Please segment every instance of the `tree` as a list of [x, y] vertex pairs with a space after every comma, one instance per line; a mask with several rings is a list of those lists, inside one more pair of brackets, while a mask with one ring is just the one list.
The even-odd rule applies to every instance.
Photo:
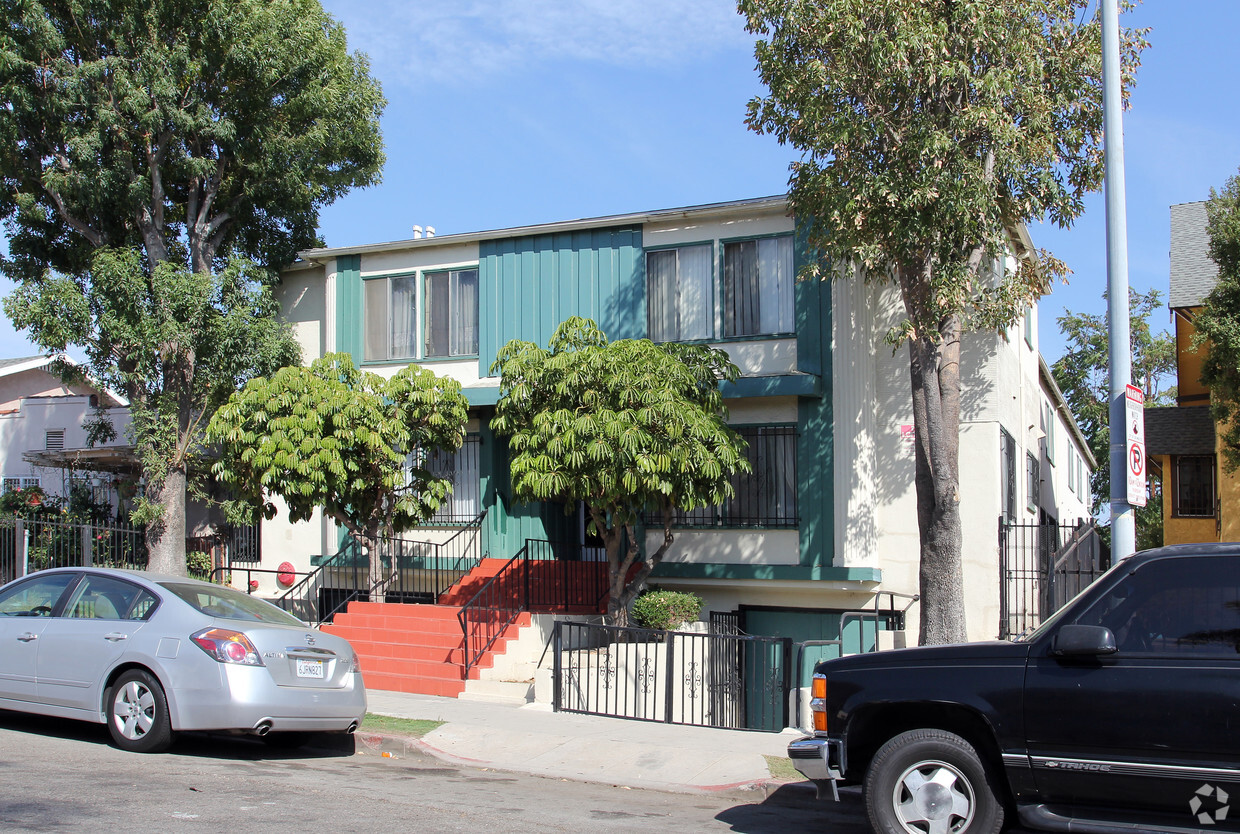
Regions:
[[[967, 328], [1003, 330], [1066, 268], [1047, 253], [1022, 252], [1012, 232], [1022, 224], [1045, 216], [1066, 227], [1081, 213], [1083, 194], [1100, 186], [1103, 171], [1100, 26], [1081, 23], [1087, 0], [739, 0], [749, 31], [761, 36], [756, 47], [757, 67], [769, 94], [749, 102], [748, 126], [801, 149], [802, 159], [791, 166], [789, 203], [816, 257], [800, 277], [829, 278], [862, 269], [867, 280], [899, 287], [906, 319], [887, 336], [893, 344], [908, 343], [915, 438], [915, 476], [920, 544], [921, 640], [924, 645], [965, 639], [959, 496], [960, 338]], [[1142, 32], [1126, 31], [1123, 41], [1126, 87], [1144, 44]], [[1012, 272], [993, 268], [1010, 253], [1018, 257]]]
[[1240, 175], [1230, 177], [1221, 192], [1213, 189], [1206, 207], [1209, 254], [1218, 266], [1217, 282], [1203, 303], [1203, 308], [1194, 321], [1197, 333], [1195, 347], [1205, 347], [1201, 378], [1202, 383], [1209, 389], [1211, 414], [1222, 440], [1223, 463], [1227, 472], [1234, 472], [1240, 463]]
[[[1097, 463], [1091, 478], [1092, 514], [1099, 516], [1110, 497], [1109, 334], [1105, 315], [1069, 313], [1056, 320], [1066, 341], [1066, 353], [1052, 365], [1052, 373]], [[1150, 316], [1162, 307], [1161, 295], [1155, 288], [1144, 294], [1129, 288], [1131, 370], [1133, 383], [1143, 390], [1146, 407], [1175, 405], [1175, 387], [1166, 385], [1167, 378], [1175, 374], [1175, 342], [1166, 331], [1154, 332], [1149, 325]], [[1160, 546], [1162, 541], [1162, 510], [1160, 502], [1152, 501], [1136, 511], [1138, 549]]]
[[458, 382], [411, 364], [388, 379], [358, 369], [347, 354], [329, 354], [306, 367], [284, 367], [269, 378], [252, 379], [214, 414], [205, 436], [221, 446], [221, 455], [211, 468], [215, 477], [241, 497], [230, 509], [239, 514], [259, 510], [269, 519], [276, 513], [269, 496], [278, 494], [287, 505], [291, 521], [308, 520], [319, 506], [369, 552], [371, 586], [385, 579], [378, 540], [404, 531], [432, 517], [451, 490], [451, 483], [425, 467], [429, 454], [455, 451], [463, 444], [468, 404]]
[[[184, 573], [184, 501], [188, 459], [209, 404], [198, 395], [226, 381], [200, 353], [210, 349], [192, 316], [211, 293], [195, 282], [214, 277], [223, 316], [272, 310], [248, 301], [268, 279], [241, 261], [248, 259], [272, 269], [290, 261], [297, 250], [314, 244], [318, 211], [351, 188], [376, 182], [383, 161], [378, 121], [384, 101], [363, 57], [348, 52], [343, 31], [314, 0], [72, 0], [62, 3], [0, 0], [0, 211], [10, 243], [0, 269], [20, 287], [5, 309], [41, 346], [54, 351], [70, 344], [86, 348], [95, 376], [116, 380], [134, 405], [134, 438], [143, 466], [152, 569]], [[170, 299], [179, 312], [147, 327], [138, 323], [137, 310], [160, 310]], [[127, 308], [106, 303], [112, 280], [126, 281]], [[244, 298], [224, 289], [242, 275], [251, 283]], [[191, 284], [195, 301], [178, 297]]]
[[[502, 347], [490, 372], [501, 375], [500, 394], [491, 428], [510, 437], [512, 485], [516, 499], [524, 501], [564, 501], [572, 508], [582, 501], [589, 516], [589, 530], [603, 539], [608, 561], [609, 589], [608, 616], [612, 623], [626, 625], [628, 607], [673, 542], [672, 524], [677, 512], [720, 504], [733, 495], [732, 475], [750, 470], [742, 439], [727, 426], [719, 381], [736, 379], [739, 372], [722, 351], [700, 345], [656, 344], [646, 339], [609, 342], [593, 321], [572, 316], [558, 327], [546, 349], [515, 339]], [[664, 538], [654, 552], [643, 555], [645, 537], [640, 522], [644, 509], [661, 515]], [[630, 570], [641, 561], [631, 579]]]

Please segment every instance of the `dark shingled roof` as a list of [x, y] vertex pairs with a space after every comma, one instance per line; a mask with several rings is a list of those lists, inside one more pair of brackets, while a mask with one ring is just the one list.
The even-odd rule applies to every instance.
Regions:
[[1191, 406], [1187, 407], [1168, 407], [1148, 408], [1144, 410], [1146, 449], [1148, 455], [1180, 455], [1215, 454], [1215, 438], [1214, 425], [1207, 406]]
[[1171, 227], [1170, 244], [1170, 283], [1169, 308], [1178, 309], [1199, 306], [1217, 283], [1218, 266], [1210, 257], [1208, 251], [1209, 240], [1206, 233], [1207, 217], [1205, 202], [1195, 202], [1170, 206]]

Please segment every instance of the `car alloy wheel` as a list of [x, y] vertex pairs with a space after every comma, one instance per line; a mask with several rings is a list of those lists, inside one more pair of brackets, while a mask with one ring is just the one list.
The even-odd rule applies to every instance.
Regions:
[[110, 690], [108, 717], [109, 732], [117, 746], [133, 752], [160, 752], [170, 746], [172, 735], [166, 697], [160, 684], [151, 674], [141, 669], [131, 669], [120, 676]]

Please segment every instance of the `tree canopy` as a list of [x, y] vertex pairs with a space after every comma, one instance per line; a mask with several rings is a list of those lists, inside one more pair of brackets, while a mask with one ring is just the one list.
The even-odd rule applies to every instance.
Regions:
[[[608, 615], [614, 623], [625, 624], [627, 607], [673, 542], [672, 525], [677, 512], [720, 504], [733, 495], [732, 475], [749, 471], [743, 440], [727, 426], [719, 381], [736, 379], [738, 370], [722, 351], [704, 346], [634, 340], [609, 341], [593, 321], [572, 316], [559, 326], [546, 349], [515, 339], [501, 349], [491, 370], [501, 375], [500, 394], [491, 428], [510, 438], [512, 483], [515, 496], [522, 501], [565, 501], [572, 508], [582, 501], [589, 516], [589, 527], [602, 538], [607, 553], [610, 585]], [[641, 518], [646, 510], [662, 518], [664, 538], [655, 551], [646, 553]], [[640, 562], [630, 580], [630, 569]]]
[[[290, 261], [298, 249], [316, 244], [318, 211], [351, 188], [377, 182], [383, 159], [378, 126], [384, 100], [364, 57], [348, 52], [343, 29], [313, 0], [0, 0], [0, 213], [10, 245], [0, 270], [19, 285], [5, 310], [43, 349], [85, 348], [94, 375], [115, 383], [134, 405], [134, 439], [143, 468], [151, 568], [184, 573], [184, 505], [188, 458], [218, 390], [295, 356], [269, 325], [244, 325], [235, 334], [271, 338], [243, 346], [206, 324], [211, 317], [233, 321], [276, 312], [260, 288], [272, 279], [250, 263], [272, 270]], [[219, 354], [218, 345], [241, 350], [231, 357]], [[120, 298], [107, 298], [117, 281]]]
[[408, 529], [431, 518], [451, 491], [451, 483], [425, 466], [428, 454], [456, 451], [464, 440], [468, 404], [458, 382], [411, 364], [388, 379], [358, 369], [348, 354], [329, 354], [309, 366], [284, 367], [269, 377], [252, 379], [214, 414], [206, 434], [209, 442], [220, 444], [221, 453], [212, 470], [216, 478], [241, 498], [234, 512], [260, 511], [270, 519], [275, 511], [271, 495], [281, 496], [293, 521], [308, 520], [317, 507], [348, 530], [350, 535], [370, 550], [372, 583], [383, 579], [376, 540]]
[[1209, 254], [1218, 266], [1217, 283], [1204, 301], [1203, 308], [1194, 321], [1199, 346], [1205, 346], [1201, 380], [1210, 390], [1210, 409], [1222, 442], [1223, 462], [1227, 472], [1234, 472], [1240, 464], [1240, 174], [1230, 178], [1221, 191], [1212, 190], [1206, 206]]
[[[1019, 242], [1020, 225], [1045, 217], [1066, 227], [1082, 212], [1084, 194], [1099, 187], [1103, 176], [1101, 42], [1098, 21], [1083, 22], [1088, 0], [739, 0], [749, 31], [757, 34], [756, 63], [768, 93], [749, 102], [748, 126], [801, 150], [803, 157], [792, 165], [789, 203], [819, 260], [808, 265], [803, 277], [833, 277], [861, 267], [867, 280], [896, 285], [902, 295], [905, 317], [888, 338], [909, 344], [921, 558], [921, 642], [936, 643], [965, 639], [958, 468], [960, 335], [968, 327], [1004, 330], [1065, 268], [1048, 253], [1026, 252]], [[1142, 32], [1127, 31], [1123, 38], [1126, 90], [1143, 45]], [[1016, 254], [1015, 269], [995, 268]]]
[[[1109, 336], [1106, 314], [1068, 313], [1056, 320], [1067, 344], [1064, 355], [1052, 365], [1052, 373], [1098, 465], [1091, 476], [1092, 512], [1097, 517], [1110, 498]], [[1174, 339], [1165, 331], [1154, 331], [1150, 325], [1150, 316], [1162, 306], [1161, 294], [1155, 288], [1144, 294], [1130, 288], [1129, 295], [1132, 384], [1142, 388], [1146, 407], [1175, 405], [1175, 387], [1168, 382], [1174, 379], [1176, 358]], [[1138, 549], [1161, 546], [1162, 506], [1151, 501], [1146, 507], [1137, 509]]]

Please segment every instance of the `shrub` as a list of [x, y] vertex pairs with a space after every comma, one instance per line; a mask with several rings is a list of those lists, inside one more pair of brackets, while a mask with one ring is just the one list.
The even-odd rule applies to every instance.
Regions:
[[635, 600], [632, 607], [632, 615], [635, 621], [644, 627], [654, 629], [673, 629], [686, 622], [696, 621], [704, 605], [703, 600], [693, 593], [676, 592], [663, 590], [652, 590], [644, 593]]

